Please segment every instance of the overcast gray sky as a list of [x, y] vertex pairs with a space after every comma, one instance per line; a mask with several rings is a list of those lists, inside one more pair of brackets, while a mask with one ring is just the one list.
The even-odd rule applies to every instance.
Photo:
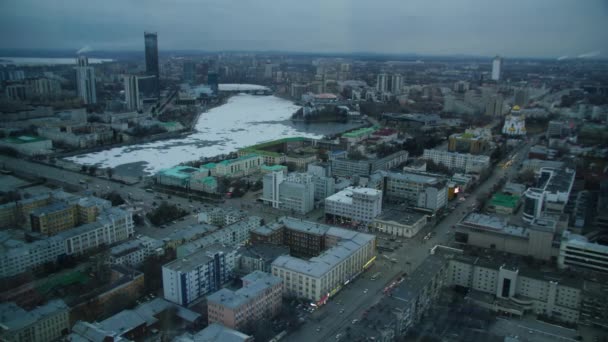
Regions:
[[608, 56], [608, 0], [98, 0], [0, 0], [0, 48], [78, 49], [86, 45], [98, 50], [143, 50], [143, 30], [158, 31], [160, 49], [239, 50], [273, 50], [315, 52], [362, 52], [489, 55], [545, 57], [574, 56], [599, 52], [602, 57]]

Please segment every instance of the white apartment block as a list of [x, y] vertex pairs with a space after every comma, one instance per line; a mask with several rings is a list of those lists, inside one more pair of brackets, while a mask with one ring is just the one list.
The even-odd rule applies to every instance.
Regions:
[[70, 328], [69, 315], [69, 308], [63, 300], [57, 299], [50, 301], [44, 305], [36, 308], [30, 311], [27, 311], [12, 302], [0, 303], [0, 340], [4, 341], [19, 342], [43, 342], [57, 340], [67, 332]]
[[237, 254], [236, 249], [226, 247], [216, 244], [204, 249], [171, 262], [162, 266], [163, 286], [164, 298], [176, 304], [186, 306], [209, 293], [219, 290], [224, 283], [231, 279], [237, 263]]
[[490, 167], [490, 157], [483, 155], [476, 155], [432, 149], [425, 149], [422, 157], [423, 159], [432, 160], [434, 163], [443, 165], [448, 168], [467, 173], [478, 173]]
[[215, 176], [230, 177], [235, 177], [244, 175], [248, 175], [259, 171], [261, 166], [264, 164], [264, 159], [262, 156], [255, 154], [251, 154], [242, 156], [235, 159], [231, 159], [225, 160], [215, 164], [215, 168], [211, 169], [211, 175]]
[[117, 208], [108, 208], [100, 214], [96, 222], [87, 224], [61, 232], [51, 237], [28, 243], [13, 238], [7, 233], [0, 234], [0, 277], [9, 277], [40, 266], [48, 262], [56, 262], [61, 255], [75, 255], [84, 253], [91, 249], [104, 245], [108, 245], [131, 238], [134, 234], [134, 226], [131, 213]]
[[177, 257], [179, 258], [195, 252], [201, 248], [205, 248], [216, 243], [222, 244], [228, 246], [235, 247], [235, 248], [247, 242], [249, 238], [249, 232], [253, 229], [261, 226], [261, 218], [256, 216], [251, 216], [246, 219], [236, 222], [216, 231], [201, 238], [179, 246], [177, 248]]
[[136, 239], [125, 242], [111, 248], [110, 250], [109, 263], [112, 264], [126, 265], [132, 267], [140, 266], [149, 256], [156, 255], [164, 255], [163, 243], [162, 241], [145, 236], [141, 236]]
[[326, 217], [340, 218], [355, 222], [370, 223], [382, 212], [382, 191], [369, 188], [359, 188], [349, 187], [325, 199], [325, 213]]
[[352, 280], [372, 264], [376, 257], [375, 244], [375, 236], [344, 229], [333, 227], [326, 232], [326, 244], [332, 246], [319, 255], [307, 260], [297, 258], [290, 256], [280, 256], [272, 264], [272, 274], [283, 279], [283, 292], [285, 296], [294, 296], [307, 299], [322, 304], [326, 302], [328, 298], [334, 295], [346, 284]]

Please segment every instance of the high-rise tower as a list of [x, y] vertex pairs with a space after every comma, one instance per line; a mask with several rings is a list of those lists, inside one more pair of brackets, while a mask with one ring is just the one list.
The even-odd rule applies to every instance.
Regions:
[[123, 80], [124, 80], [124, 84], [125, 98], [127, 109], [136, 111], [140, 109], [139, 83], [138, 77], [134, 75], [124, 75]]
[[88, 57], [81, 55], [77, 59], [77, 66], [75, 67], [76, 73], [76, 80], [77, 90], [78, 96], [82, 99], [85, 104], [95, 104], [97, 101], [96, 96], [95, 75], [94, 68], [88, 65]]
[[493, 61], [492, 66], [492, 70], [491, 79], [495, 81], [499, 81], [500, 79], [502, 63], [502, 58], [501, 58], [498, 56], [496, 56]]
[[159, 86], [159, 65], [158, 52], [157, 33], [146, 32], [144, 33], [145, 41], [145, 50], [146, 72], [147, 76], [155, 76], [154, 92], [158, 95], [160, 91]]

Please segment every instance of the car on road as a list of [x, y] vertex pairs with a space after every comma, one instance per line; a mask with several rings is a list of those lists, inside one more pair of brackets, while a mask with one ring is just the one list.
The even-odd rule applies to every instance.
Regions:
[[321, 327], [317, 327], [316, 330], [318, 332], [320, 332], [322, 328]]
[[343, 309], [342, 309], [338, 312], [341, 314], [342, 314], [346, 311]]
[[342, 336], [342, 334], [338, 333], [340, 334], [337, 334], [335, 338], [337, 339], [335, 340], [340, 340]]
[[356, 324], [358, 321], [358, 319], [353, 319], [352, 322], [352, 324]]
[[368, 289], [364, 289], [363, 293], [366, 294], [368, 293]]

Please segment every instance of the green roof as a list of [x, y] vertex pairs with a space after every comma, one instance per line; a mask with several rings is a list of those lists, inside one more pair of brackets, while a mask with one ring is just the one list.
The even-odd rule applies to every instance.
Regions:
[[65, 274], [61, 274], [47, 278], [47, 280], [38, 287], [38, 291], [44, 294], [48, 293], [51, 290], [58, 287], [64, 287], [72, 284], [79, 283], [83, 284], [87, 282], [89, 278], [86, 274], [79, 271], [71, 272]]
[[201, 183], [208, 185], [215, 186], [217, 185], [217, 180], [215, 177], [211, 176], [208, 176], [194, 181]]
[[262, 170], [273, 171], [281, 171], [287, 169], [287, 166], [283, 165], [262, 165], [261, 168]]
[[199, 169], [193, 167], [187, 166], [178, 166], [168, 169], [164, 169], [159, 171], [160, 174], [171, 177], [183, 179], [188, 179], [190, 178], [192, 173], [195, 172], [199, 171]]
[[210, 162], [212, 163], [208, 163], [201, 166], [201, 168], [210, 169], [214, 169], [217, 165], [216, 163]]
[[502, 193], [496, 193], [492, 198], [490, 202], [491, 205], [495, 206], [499, 206], [511, 208], [515, 208], [517, 205], [519, 201], [520, 197], [515, 195], [509, 195]]
[[3, 141], [8, 143], [15, 144], [23, 144], [42, 141], [49, 140], [44, 138], [36, 136], [22, 135], [23, 136], [15, 137], [10, 137], [3, 139]]
[[342, 137], [352, 138], [357, 137], [375, 132], [378, 128], [377, 126], [372, 126], [374, 127], [369, 127], [361, 128], [342, 134]]

